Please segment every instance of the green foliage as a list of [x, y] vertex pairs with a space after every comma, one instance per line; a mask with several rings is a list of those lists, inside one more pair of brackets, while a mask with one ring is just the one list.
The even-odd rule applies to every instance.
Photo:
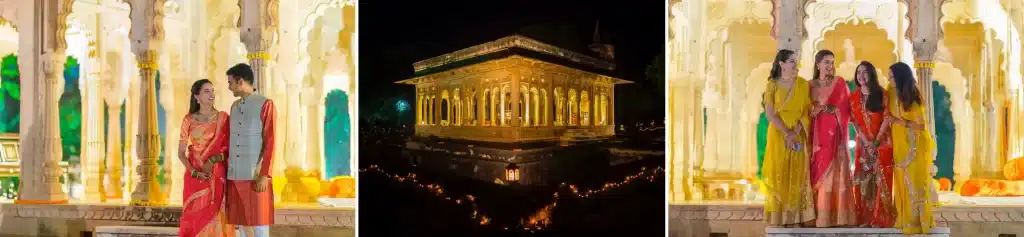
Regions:
[[348, 95], [340, 90], [333, 90], [326, 95], [325, 102], [326, 109], [324, 125], [324, 149], [327, 177], [333, 177], [341, 175], [351, 175], [352, 168], [350, 164], [351, 157], [350, 144], [350, 115], [348, 112], [348, 106], [349, 100]]
[[955, 126], [952, 114], [950, 96], [945, 86], [941, 85], [936, 81], [932, 81], [934, 109], [935, 129], [937, 156], [934, 162], [938, 169], [935, 178], [939, 178], [944, 177], [953, 180], [953, 162], [955, 151]]
[[665, 54], [661, 53], [656, 56], [652, 63], [647, 66], [645, 70], [645, 74], [646, 78], [652, 83], [655, 89], [653, 92], [657, 95], [660, 95], [661, 100], [659, 101], [664, 101], [665, 81]]
[[19, 131], [20, 121], [20, 73], [19, 73], [17, 56], [10, 54], [3, 57], [0, 67], [0, 78], [2, 78], [2, 82], [0, 82], [0, 133], [15, 133]]
[[761, 112], [759, 116], [757, 127], [757, 156], [758, 167], [757, 176], [759, 179], [762, 178], [762, 170], [764, 158], [767, 136], [767, 131], [769, 126], [769, 122], [765, 112]]
[[82, 107], [81, 94], [79, 88], [80, 68], [78, 62], [74, 57], [68, 56], [66, 61], [63, 75], [65, 80], [64, 91], [60, 98], [58, 107], [60, 120], [60, 130], [63, 153], [62, 159], [66, 161], [73, 156], [80, 156], [80, 151], [82, 127], [82, 115], [81, 111]]

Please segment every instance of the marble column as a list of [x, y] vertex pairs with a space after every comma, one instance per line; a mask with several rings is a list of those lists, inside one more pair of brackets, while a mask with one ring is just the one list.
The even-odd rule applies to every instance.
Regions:
[[279, 23], [278, 14], [279, 0], [239, 0], [239, 8], [241, 9], [240, 24], [241, 40], [245, 45], [248, 52], [247, 57], [255, 75], [256, 89], [261, 93], [270, 93], [266, 90], [271, 87], [271, 82], [267, 76], [266, 65], [271, 59], [268, 50], [273, 42]]
[[63, 83], [62, 74], [66, 57], [67, 44], [64, 37], [68, 26], [66, 19], [72, 10], [73, 0], [39, 0], [35, 1], [21, 1], [17, 7], [20, 11], [17, 19], [19, 31], [19, 56], [22, 61], [18, 68], [22, 75], [22, 90], [24, 94], [21, 101], [22, 117], [19, 138], [22, 144], [19, 156], [21, 170], [20, 189], [15, 203], [34, 204], [56, 204], [68, 202], [68, 197], [59, 181], [63, 173], [59, 165], [62, 158], [62, 151], [59, 127], [58, 104], [59, 92]]
[[[106, 202], [105, 187], [103, 181], [106, 172], [104, 167], [105, 151], [105, 143], [103, 135], [105, 128], [103, 121], [103, 113], [104, 95], [101, 90], [102, 54], [100, 48], [102, 37], [93, 35], [89, 42], [88, 63], [84, 65], [88, 74], [85, 81], [87, 87], [83, 91], [83, 112], [84, 116], [82, 129], [83, 137], [83, 150], [82, 163], [85, 192], [85, 200], [91, 202]], [[102, 26], [101, 21], [102, 16], [89, 17], [98, 26]]]
[[[935, 67], [934, 59], [937, 51], [939, 41], [943, 36], [940, 23], [941, 13], [941, 6], [946, 0], [904, 0], [909, 6], [907, 16], [910, 20], [910, 26], [907, 31], [906, 36], [913, 44], [913, 49], [915, 60], [915, 65], [917, 76], [917, 82], [925, 104], [927, 127], [932, 133], [933, 139], [935, 135], [934, 103], [932, 93], [932, 72]], [[934, 153], [932, 159], [936, 158]], [[932, 169], [934, 175], [935, 169]]]
[[105, 129], [102, 110], [103, 103], [103, 96], [100, 90], [99, 73], [90, 73], [86, 82], [86, 88], [84, 91], [85, 102], [84, 111], [85, 117], [83, 127], [84, 138], [83, 166], [85, 182], [85, 199], [88, 201], [96, 201], [105, 202], [104, 187], [102, 181], [105, 174], [104, 159], [104, 152], [105, 146], [102, 134]]
[[804, 24], [806, 16], [805, 5], [808, 0], [772, 0], [773, 6], [773, 17], [774, 19], [771, 32], [773, 37], [777, 42], [777, 47], [779, 50], [786, 49], [793, 50], [799, 59], [803, 43], [807, 37], [807, 33]]
[[519, 118], [520, 112], [521, 114], [519, 103], [521, 103], [520, 98], [520, 87], [522, 78], [519, 71], [514, 71], [511, 76], [512, 78], [510, 92], [510, 98], [511, 112], [510, 117], [511, 115], [511, 127], [518, 127], [522, 126], [522, 122]]
[[116, 92], [121, 90], [119, 83], [115, 82], [117, 76], [111, 76], [104, 83], [110, 83], [103, 87], [115, 93], [104, 97], [107, 107], [108, 119], [107, 128], [109, 129], [107, 133], [108, 139], [106, 146], [107, 152], [105, 165], [106, 171], [106, 181], [104, 184], [105, 197], [109, 199], [114, 199], [118, 200], [123, 199], [123, 188], [122, 179], [123, 173], [121, 124], [120, 119], [121, 111], [121, 106], [124, 98]]
[[136, 187], [132, 192], [132, 205], [166, 205], [167, 199], [163, 194], [159, 183], [156, 178], [159, 168], [158, 162], [161, 145], [157, 125], [156, 74], [159, 68], [157, 64], [164, 39], [163, 23], [164, 17], [163, 8], [165, 0], [127, 0], [131, 8], [131, 29], [129, 35], [132, 51], [135, 54], [140, 75], [141, 96], [139, 106], [139, 129], [137, 153], [139, 160], [135, 168], [139, 179]]

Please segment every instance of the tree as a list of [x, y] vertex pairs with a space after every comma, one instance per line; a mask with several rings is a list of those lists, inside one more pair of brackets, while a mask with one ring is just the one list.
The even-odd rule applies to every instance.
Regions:
[[63, 155], [62, 159], [66, 161], [71, 157], [80, 155], [81, 135], [82, 128], [81, 101], [81, 93], [79, 90], [80, 66], [76, 58], [69, 55], [64, 65], [65, 69], [63, 75], [65, 82], [64, 91], [60, 98], [58, 105], [60, 120], [60, 127], [61, 141], [63, 149]]
[[326, 168], [325, 173], [330, 177], [351, 175], [352, 168], [349, 161], [353, 158], [350, 154], [350, 115], [348, 112], [348, 95], [340, 90], [333, 90], [326, 95], [325, 102], [326, 109], [324, 125], [324, 149]]
[[0, 133], [15, 133], [19, 132], [20, 120], [20, 75], [18, 67], [18, 57], [12, 53], [2, 58], [2, 66], [0, 66], [0, 77], [2, 77], [2, 85], [0, 85], [0, 97], [3, 97], [0, 101]]
[[664, 118], [665, 92], [665, 54], [660, 52], [645, 69], [645, 91], [651, 95], [652, 95], [654, 116]]

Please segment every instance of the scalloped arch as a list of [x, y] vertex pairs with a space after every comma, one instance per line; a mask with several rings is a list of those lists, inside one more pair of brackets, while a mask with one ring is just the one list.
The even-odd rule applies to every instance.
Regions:
[[[875, 28], [882, 31], [885, 31], [885, 29], [877, 24], [879, 23], [872, 19], [863, 19], [859, 17], [855, 16], [851, 16], [845, 18], [837, 19], [824, 27], [814, 40], [814, 41], [811, 45], [815, 50], [821, 48], [820, 44], [821, 45], [824, 41], [826, 32], [834, 31], [837, 26], [841, 24], [850, 24], [854, 25], [867, 24], [875, 24]], [[892, 37], [899, 38], [898, 34], [896, 35], [890, 35], [887, 31], [886, 35], [889, 37], [887, 41], [892, 47], [893, 51], [891, 52], [894, 58], [899, 59], [897, 43], [895, 40], [894, 42]]]
[[348, 4], [350, 2], [343, 0], [318, 0], [315, 7], [303, 18], [302, 25], [299, 30], [298, 58], [297, 68], [305, 69], [310, 62], [311, 55], [306, 49], [309, 45], [311, 41], [309, 38], [309, 34], [312, 30], [316, 29], [315, 24], [317, 18], [324, 15], [326, 10], [330, 8], [335, 7], [340, 9], [344, 4]]

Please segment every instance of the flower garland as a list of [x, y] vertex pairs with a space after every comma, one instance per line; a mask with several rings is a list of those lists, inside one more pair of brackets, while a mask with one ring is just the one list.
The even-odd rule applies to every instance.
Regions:
[[[471, 220], [479, 221], [479, 225], [484, 226], [490, 224], [490, 219], [484, 215], [480, 214], [474, 195], [468, 195], [453, 197], [446, 194], [441, 186], [437, 184], [426, 184], [422, 183], [416, 178], [416, 174], [399, 175], [389, 174], [376, 165], [371, 166], [360, 170], [360, 172], [375, 172], [386, 176], [400, 183], [412, 183], [416, 187], [425, 189], [437, 196], [453, 202], [456, 204], [465, 204], [469, 205], [473, 211], [470, 216]], [[580, 191], [577, 185], [563, 183], [559, 186], [567, 188], [572, 192], [569, 195], [574, 198], [583, 199], [600, 194], [636, 181], [645, 180], [651, 182], [655, 182], [659, 174], [664, 172], [664, 167], [657, 167], [653, 169], [642, 167], [640, 171], [634, 174], [624, 177], [622, 181], [605, 183], [601, 188], [584, 191]], [[538, 210], [534, 215], [525, 219], [521, 223], [522, 229], [531, 232], [544, 229], [551, 224], [550, 215], [556, 206], [558, 201], [561, 196], [559, 192], [555, 192], [551, 203]], [[503, 229], [507, 230], [509, 229], [506, 225]]]

